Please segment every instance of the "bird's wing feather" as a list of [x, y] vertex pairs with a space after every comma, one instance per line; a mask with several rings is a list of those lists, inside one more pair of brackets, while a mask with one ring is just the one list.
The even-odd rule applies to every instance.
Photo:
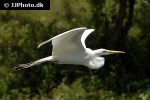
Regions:
[[84, 48], [86, 48], [85, 41], [88, 35], [94, 31], [94, 29], [89, 29], [85, 30], [81, 38], [81, 42]]
[[55, 37], [52, 41], [53, 49], [52, 55], [55, 56], [60, 56], [58, 57], [62, 56], [66, 56], [71, 55], [75, 54], [74, 55], [82, 51], [85, 51], [85, 49], [81, 43], [81, 37], [83, 33], [87, 28], [77, 28], [72, 30], [71, 30], [59, 35], [60, 36]]
[[[69, 36], [67, 34], [73, 33], [75, 31], [79, 30], [83, 30], [83, 31], [87, 29], [86, 27], [81, 27], [83, 28], [78, 28], [70, 30], [56, 36], [45, 41], [39, 44], [38, 47], [39, 48], [45, 44], [50, 42], [55, 39], [55, 41], [58, 41], [56, 43], [62, 39]], [[55, 43], [54, 42], [54, 44], [55, 44]]]
[[45, 41], [39, 44], [38, 47], [39, 48], [45, 44], [50, 42], [50, 40], [51, 42], [53, 38], [50, 39]]
[[86, 37], [87, 39], [87, 36], [94, 30], [92, 29], [88, 29], [88, 31], [86, 27], [82, 27], [84, 28], [78, 28], [71, 30], [68, 31], [54, 37], [44, 42], [42, 42], [39, 46], [39, 47], [51, 41], [52, 41], [53, 49], [52, 55], [55, 56], [64, 56], [76, 54], [80, 52], [84, 52], [86, 48], [85, 43], [84, 44]]

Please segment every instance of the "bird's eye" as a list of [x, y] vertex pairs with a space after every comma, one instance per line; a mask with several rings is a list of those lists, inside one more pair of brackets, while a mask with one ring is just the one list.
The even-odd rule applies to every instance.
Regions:
[[106, 51], [103, 51], [103, 53], [106, 53]]

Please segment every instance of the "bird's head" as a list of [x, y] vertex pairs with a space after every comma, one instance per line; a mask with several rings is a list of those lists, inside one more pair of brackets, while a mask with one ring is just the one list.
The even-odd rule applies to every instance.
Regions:
[[105, 49], [97, 49], [99, 50], [94, 50], [94, 52], [96, 55], [100, 55], [100, 56], [104, 55], [117, 54], [122, 53], [126, 53], [122, 51], [109, 50]]

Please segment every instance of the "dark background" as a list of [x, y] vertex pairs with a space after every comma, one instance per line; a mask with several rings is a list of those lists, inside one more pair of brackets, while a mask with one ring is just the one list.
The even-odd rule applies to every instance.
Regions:
[[[53, 0], [51, 3], [51, 10], [47, 11], [0, 11], [0, 98], [3, 100], [24, 100], [28, 99], [39, 100], [47, 100], [51, 99], [58, 100], [108, 100], [113, 99], [122, 100], [149, 100], [150, 96], [150, 52], [150, 18], [149, 20], [150, 12], [150, 0], [81, 0], [74, 0], [70, 1], [66, 0]], [[58, 34], [79, 27], [95, 28], [94, 33], [89, 36], [86, 41], [87, 48], [95, 49], [104, 48], [108, 49], [125, 51], [127, 53], [120, 55], [115, 55], [105, 56], [106, 63], [101, 69], [95, 70], [91, 70], [91, 74], [87, 67], [74, 65], [58, 65], [49, 62], [35, 67], [16, 72], [12, 72], [11, 69], [21, 63], [26, 63], [51, 55], [52, 49], [51, 44], [47, 44], [37, 50], [38, 44]]]

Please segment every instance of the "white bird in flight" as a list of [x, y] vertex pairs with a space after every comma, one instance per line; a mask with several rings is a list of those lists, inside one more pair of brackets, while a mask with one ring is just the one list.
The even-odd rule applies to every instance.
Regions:
[[105, 59], [101, 56], [106, 55], [107, 55], [119, 53], [126, 53], [122, 51], [118, 51], [103, 49], [91, 50], [91, 49], [86, 47], [85, 42], [85, 40], [90, 33], [94, 31], [94, 29], [88, 29], [85, 27], [81, 27], [83, 28], [79, 28], [73, 29], [58, 35], [50, 39], [39, 44], [38, 48], [47, 43], [48, 43], [52, 41], [53, 50], [52, 51], [52, 55], [38, 60], [30, 63], [25, 64], [21, 64], [17, 67], [14, 67], [13, 70], [15, 71], [31, 67], [36, 66], [42, 63], [50, 61], [58, 64], [69, 64], [82, 65], [86, 66], [91, 69], [96, 69], [100, 68], [104, 65], [105, 61]]

